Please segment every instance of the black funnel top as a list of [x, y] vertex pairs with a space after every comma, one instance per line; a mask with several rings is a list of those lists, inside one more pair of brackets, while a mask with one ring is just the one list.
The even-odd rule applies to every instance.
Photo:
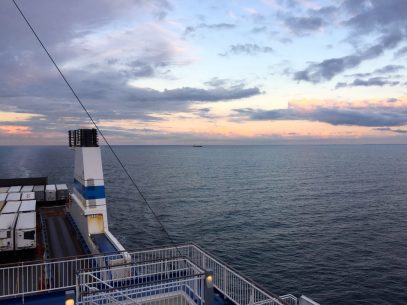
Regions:
[[98, 137], [97, 130], [95, 129], [80, 129], [76, 130], [70, 130], [69, 133], [69, 147], [98, 147]]

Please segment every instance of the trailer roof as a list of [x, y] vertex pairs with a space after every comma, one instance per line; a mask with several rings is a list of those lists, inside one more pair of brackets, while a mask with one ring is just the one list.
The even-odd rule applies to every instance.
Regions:
[[35, 192], [23, 192], [21, 196], [21, 200], [30, 200], [35, 199]]
[[34, 212], [31, 212], [27, 213], [19, 213], [19, 214], [16, 226], [16, 230], [20, 229], [31, 229], [36, 228], [36, 213]]
[[21, 193], [17, 193], [19, 192], [15, 193], [8, 193], [7, 200], [8, 201], [19, 201], [21, 198]]
[[36, 200], [25, 200], [27, 201], [22, 201], [19, 211], [22, 212], [28, 212], [35, 211], [36, 209]]
[[32, 185], [25, 185], [27, 186], [23, 186], [21, 190], [21, 192], [32, 192], [34, 186]]
[[21, 186], [11, 186], [8, 191], [9, 193], [20, 192], [21, 188]]
[[21, 204], [21, 201], [7, 201], [6, 205], [3, 208], [1, 212], [3, 214], [10, 213], [14, 213], [18, 212], [19, 208]]
[[56, 186], [53, 184], [49, 184], [51, 185], [46, 185], [45, 189], [48, 191], [55, 191], [56, 190]]
[[0, 201], [5, 201], [7, 196], [7, 193], [0, 193]]
[[66, 184], [57, 184], [56, 187], [57, 190], [68, 190], [68, 188]]
[[0, 193], [7, 193], [9, 189], [9, 187], [0, 187]]
[[10, 214], [0, 214], [0, 230], [6, 230], [12, 228], [14, 224], [15, 218], [17, 217], [17, 213], [12, 213]]

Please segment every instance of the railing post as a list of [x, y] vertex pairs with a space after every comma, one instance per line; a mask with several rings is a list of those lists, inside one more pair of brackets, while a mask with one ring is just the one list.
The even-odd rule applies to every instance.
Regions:
[[223, 286], [224, 298], [226, 301], [227, 297], [227, 272], [226, 268], [223, 268], [223, 284], [224, 288]]
[[76, 300], [75, 304], [79, 304], [79, 273], [80, 272], [76, 271], [76, 284], [75, 291], [76, 289], [75, 298]]
[[[23, 266], [23, 262], [21, 262], [21, 281], [22, 285], [21, 283], [22, 295], [22, 304], [26, 303], [25, 302], [24, 295], [24, 279], [25, 281]], [[18, 280], [20, 277], [18, 273], [18, 275]]]
[[254, 305], [254, 298], [255, 300], [254, 296], [255, 292], [253, 287], [250, 288], [249, 304], [250, 305]]
[[213, 305], [214, 301], [214, 297], [213, 276], [213, 271], [211, 270], [205, 270], [204, 289], [204, 299], [205, 305]]

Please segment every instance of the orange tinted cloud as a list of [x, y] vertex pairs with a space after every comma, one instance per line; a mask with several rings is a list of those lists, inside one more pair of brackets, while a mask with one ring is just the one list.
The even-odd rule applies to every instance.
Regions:
[[32, 133], [32, 128], [27, 126], [21, 126], [7, 125], [3, 125], [5, 126], [0, 126], [0, 133], [2, 133], [10, 135], [28, 135]]
[[1, 111], [0, 112], [0, 122], [17, 122], [28, 121], [32, 119], [33, 118], [37, 118], [42, 117], [42, 115], [31, 113], [8, 112]]

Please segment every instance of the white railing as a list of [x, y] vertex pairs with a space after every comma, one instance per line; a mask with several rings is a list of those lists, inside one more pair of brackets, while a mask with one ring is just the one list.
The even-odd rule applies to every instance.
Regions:
[[[196, 245], [192, 244], [180, 246], [133, 252], [126, 252], [125, 256], [130, 258], [129, 262], [136, 265], [145, 262], [150, 262], [168, 260], [182, 257], [195, 265], [202, 270], [213, 270], [214, 285], [224, 296], [233, 302], [238, 305], [296, 305], [291, 299], [287, 298], [282, 299], [268, 292], [257, 284], [245, 277], [235, 270], [211, 255]], [[44, 291], [51, 291], [55, 290], [68, 289], [76, 287], [76, 280], [75, 275], [80, 270], [92, 269], [106, 266], [108, 261], [112, 260], [116, 260], [125, 254], [111, 254], [113, 255], [96, 256], [77, 258], [60, 261], [35, 263], [29, 264], [0, 267], [0, 299], [15, 296], [23, 296], [29, 294], [33, 294]]]
[[280, 296], [280, 299], [284, 301], [289, 305], [297, 305], [298, 303], [298, 298], [291, 294], [285, 294], [287, 295]]
[[236, 304], [241, 305], [254, 305], [258, 303], [263, 303], [266, 305], [285, 305], [285, 302], [268, 292], [257, 284], [240, 274], [240, 273], [214, 257], [201, 248], [196, 245], [189, 245], [188, 250], [187, 258], [205, 270], [212, 269], [214, 276], [214, 286], [227, 298]]
[[34, 294], [43, 291], [51, 291], [71, 288], [75, 287], [76, 281], [75, 277], [78, 270], [93, 268], [99, 266], [104, 266], [111, 260], [116, 260], [124, 255], [120, 254], [113, 254], [104, 256], [92, 256], [52, 261], [21, 264], [5, 266], [0, 266], [0, 299], [15, 296], [21, 296], [29, 294]]
[[195, 304], [202, 305], [204, 301], [204, 272], [196, 266], [185, 259], [174, 259], [150, 263], [143, 263], [135, 265], [127, 265], [114, 267], [112, 272], [111, 268], [97, 268], [93, 270], [79, 273], [77, 278], [78, 282], [77, 287], [77, 304], [121, 304], [134, 303], [137, 299], [137, 304], [148, 303], [159, 300], [166, 300], [176, 298], [182, 296], [186, 304]]

